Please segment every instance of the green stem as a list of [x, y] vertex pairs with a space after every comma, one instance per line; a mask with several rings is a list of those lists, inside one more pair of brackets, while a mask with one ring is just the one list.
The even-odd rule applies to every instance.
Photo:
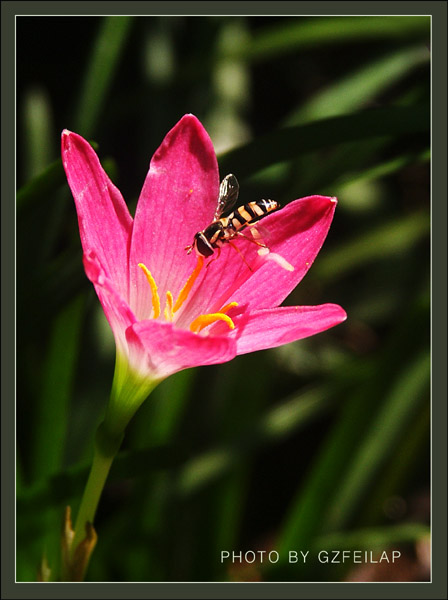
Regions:
[[93, 529], [93, 523], [98, 504], [113, 461], [119, 450], [124, 436], [124, 432], [130, 420], [145, 399], [160, 381], [151, 379], [147, 376], [143, 377], [132, 370], [127, 359], [117, 351], [117, 358], [111, 395], [104, 421], [99, 427], [96, 433], [92, 466], [80, 505], [72, 538], [67, 541], [66, 546], [70, 555], [66, 561], [65, 570], [77, 581], [81, 581], [96, 541], [96, 535]]
[[76, 548], [86, 535], [86, 524], [89, 523], [93, 524], [94, 516], [111, 466], [121, 444], [124, 434], [120, 436], [112, 436], [106, 429], [103, 424], [98, 428], [95, 440], [94, 455], [91, 469], [81, 502], [76, 521], [73, 541], [71, 547], [72, 557]]

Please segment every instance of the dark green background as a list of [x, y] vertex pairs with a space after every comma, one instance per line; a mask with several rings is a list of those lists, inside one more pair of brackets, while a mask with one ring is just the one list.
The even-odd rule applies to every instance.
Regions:
[[221, 581], [259, 578], [264, 581], [342, 581], [354, 576], [349, 570], [313, 563], [306, 570], [285, 563], [275, 570], [228, 570], [219, 564], [220, 549], [303, 548], [402, 548], [407, 571], [364, 575], [413, 581], [429, 577], [418, 558], [429, 524], [429, 17], [308, 18], [304, 17], [19, 17], [17, 21], [18, 163], [17, 234], [18, 511], [17, 516], [17, 579], [33, 582], [44, 544], [54, 557], [63, 506], [69, 502], [76, 511], [88, 467], [93, 434], [106, 405], [113, 371], [113, 344], [97, 300], [83, 272], [75, 211], [58, 159], [60, 130], [67, 127], [97, 143], [100, 157], [133, 211], [151, 156], [167, 132], [186, 111], [202, 119], [218, 149], [225, 134], [231, 134], [219, 157], [222, 173], [235, 172], [245, 198], [272, 197], [283, 203], [312, 193], [337, 195], [340, 201], [329, 237], [309, 274], [287, 302], [291, 304], [340, 303], [348, 313], [347, 323], [318, 336], [278, 349], [238, 358], [226, 365], [187, 371], [164, 381], [135, 417], [111, 476], [96, 521], [99, 540], [87, 578], [93, 581]]

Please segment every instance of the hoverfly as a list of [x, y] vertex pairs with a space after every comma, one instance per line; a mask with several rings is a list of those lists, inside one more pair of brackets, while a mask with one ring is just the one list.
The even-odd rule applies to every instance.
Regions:
[[218, 257], [220, 249], [224, 244], [228, 243], [241, 254], [238, 248], [230, 241], [237, 236], [241, 236], [262, 247], [267, 248], [263, 243], [247, 237], [241, 232], [246, 226], [251, 226], [262, 217], [280, 206], [276, 201], [263, 199], [246, 204], [239, 207], [227, 216], [221, 216], [230, 210], [236, 203], [239, 193], [239, 184], [234, 174], [229, 174], [221, 181], [216, 209], [212, 223], [203, 230], [196, 233], [192, 244], [186, 248], [188, 255], [194, 248], [198, 255], [208, 259], [218, 247]]

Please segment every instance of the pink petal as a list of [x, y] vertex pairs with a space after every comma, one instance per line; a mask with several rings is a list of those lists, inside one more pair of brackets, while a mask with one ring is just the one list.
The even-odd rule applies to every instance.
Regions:
[[201, 365], [208, 365], [222, 363], [230, 360], [236, 356], [236, 341], [225, 336], [204, 336], [195, 334], [187, 330], [177, 329], [173, 324], [154, 320], [145, 320], [134, 324], [127, 332], [128, 342], [140, 347], [145, 353], [145, 365], [141, 364], [140, 371], [146, 368], [148, 372], [157, 377], [163, 378], [180, 370]]
[[113, 281], [117, 290], [123, 298], [128, 299], [128, 252], [129, 240], [132, 227], [132, 219], [120, 192], [112, 183], [103, 169], [96, 154], [87, 141], [77, 134], [64, 130], [62, 134], [62, 160], [70, 187], [75, 201], [78, 217], [81, 241], [85, 256], [93, 251], [108, 278]]
[[234, 319], [236, 329], [231, 332], [230, 336], [236, 338], [238, 355], [259, 350], [276, 347], [291, 342], [302, 339], [326, 330], [346, 320], [346, 313], [340, 306], [333, 304], [324, 304], [316, 306], [307, 306], [285, 307], [255, 311], [248, 314], [244, 314]]
[[98, 259], [95, 255], [93, 251], [83, 256], [84, 267], [88, 277], [93, 284], [104, 311], [106, 317], [114, 334], [115, 340], [119, 349], [124, 356], [128, 355], [128, 349], [125, 332], [136, 321], [135, 317], [126, 301], [122, 297], [111, 281], [106, 275]]
[[294, 271], [290, 272], [271, 261], [266, 261], [255, 273], [253, 277], [242, 285], [234, 296], [235, 301], [249, 304], [257, 309], [278, 306], [301, 281], [313, 263], [324, 242], [329, 230], [337, 203], [335, 198], [319, 196], [311, 196], [294, 201], [278, 212], [267, 216], [263, 223], [269, 233], [269, 240], [268, 244], [272, 251], [279, 254], [294, 267]]
[[151, 305], [149, 289], [143, 274], [137, 265], [141, 262], [147, 266], [156, 280], [162, 299], [168, 289], [176, 297], [195, 265], [195, 257], [186, 255], [185, 247], [191, 243], [196, 232], [210, 223], [214, 213], [219, 187], [219, 176], [217, 162], [212, 143], [207, 133], [197, 118], [192, 115], [185, 115], [167, 135], [153, 157], [140, 197], [135, 216], [130, 255], [130, 273], [131, 281], [137, 280], [136, 288], [131, 289], [131, 305], [140, 319], [148, 317]]
[[[214, 312], [230, 301], [235, 301], [250, 308], [258, 309], [278, 306], [300, 282], [312, 264], [323, 244], [331, 224], [337, 202], [335, 198], [319, 196], [311, 196], [294, 201], [283, 208], [264, 217], [258, 227], [262, 232], [267, 231], [266, 242], [272, 251], [278, 253], [294, 267], [294, 271], [287, 271], [276, 263], [258, 256], [256, 244], [240, 238], [235, 238], [235, 242], [247, 262], [254, 270], [250, 270], [238, 253], [228, 245], [222, 249], [220, 258], [211, 263], [205, 271], [204, 276], [196, 285], [194, 304], [199, 313]], [[248, 237], [252, 237], [247, 229], [243, 233]]]

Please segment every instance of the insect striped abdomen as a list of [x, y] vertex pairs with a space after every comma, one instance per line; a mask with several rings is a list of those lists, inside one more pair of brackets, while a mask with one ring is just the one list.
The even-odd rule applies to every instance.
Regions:
[[266, 200], [262, 199], [260, 200], [251, 202], [236, 209], [228, 218], [232, 224], [236, 231], [253, 222], [279, 207], [278, 202], [271, 200]]

